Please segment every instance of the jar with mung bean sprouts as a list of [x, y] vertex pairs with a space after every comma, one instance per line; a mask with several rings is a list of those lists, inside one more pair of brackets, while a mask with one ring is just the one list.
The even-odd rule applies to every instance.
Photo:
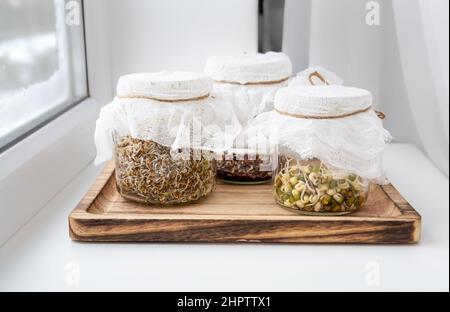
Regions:
[[273, 193], [276, 202], [283, 207], [300, 214], [311, 215], [342, 215], [352, 213], [364, 207], [368, 197], [370, 183], [385, 183], [381, 157], [386, 144], [390, 139], [390, 134], [383, 127], [382, 122], [372, 105], [372, 97], [370, 92], [362, 89], [333, 85], [324, 86], [293, 86], [279, 90], [275, 98], [275, 108], [273, 112], [263, 114], [255, 120], [255, 124], [265, 125], [270, 122], [272, 126], [267, 131], [277, 146], [278, 162], [274, 177]]

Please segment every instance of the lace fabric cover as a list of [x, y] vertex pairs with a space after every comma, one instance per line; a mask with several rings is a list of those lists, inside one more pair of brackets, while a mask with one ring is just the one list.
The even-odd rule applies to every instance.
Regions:
[[[371, 96], [369, 92], [360, 89], [335, 86], [316, 87], [298, 87], [286, 88], [279, 91], [275, 99], [275, 111], [263, 113], [253, 120], [251, 126], [257, 128], [256, 133], [276, 147], [278, 154], [304, 160], [318, 158], [326, 165], [334, 169], [336, 174], [353, 173], [377, 183], [384, 184], [385, 180], [382, 164], [382, 153], [386, 145], [391, 139], [389, 132], [383, 128], [382, 122], [370, 107], [371, 101]], [[347, 117], [330, 119], [298, 118], [295, 114], [305, 114], [309, 116], [336, 116], [342, 113], [341, 107], [344, 102], [345, 112], [358, 111], [361, 107], [370, 108], [366, 111], [358, 113]], [[249, 142], [255, 144], [262, 139], [254, 136]], [[317, 103], [319, 109], [315, 108]]]
[[[171, 73], [171, 78], [165, 77], [164, 79], [175, 83], [182, 90], [177, 97], [173, 97], [167, 84], [163, 83], [163, 88], [151, 89], [159, 83], [154, 83], [155, 77], [145, 77], [151, 87], [141, 89], [141, 93], [132, 93], [136, 98], [129, 98], [120, 91], [125, 89], [119, 79], [118, 93], [122, 94], [122, 98], [117, 97], [110, 103], [103, 107], [96, 123], [95, 140], [97, 148], [97, 155], [95, 163], [99, 164], [112, 158], [114, 149], [114, 136], [124, 136], [128, 135], [136, 139], [152, 141], [175, 150], [182, 149], [197, 149], [208, 150], [219, 153], [231, 146], [234, 139], [241, 130], [240, 124], [236, 117], [230, 104], [231, 99], [229, 94], [210, 90], [211, 83], [203, 83], [204, 88], [190, 88], [191, 82], [182, 80], [187, 76], [183, 73]], [[201, 85], [197, 80], [211, 81], [206, 77], [190, 76], [196, 86]], [[196, 98], [202, 94], [210, 94], [200, 99], [188, 100], [190, 98]], [[165, 101], [152, 99], [155, 95], [163, 97]], [[139, 88], [131, 88], [128, 90], [139, 90]], [[139, 85], [144, 85], [140, 79]], [[167, 101], [169, 96], [171, 102]], [[126, 78], [128, 84], [130, 80]]]

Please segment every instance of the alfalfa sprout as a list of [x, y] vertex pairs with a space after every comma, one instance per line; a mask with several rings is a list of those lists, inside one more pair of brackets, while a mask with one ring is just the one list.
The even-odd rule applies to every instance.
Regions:
[[129, 136], [125, 136], [116, 139], [116, 179], [118, 189], [122, 196], [126, 198], [150, 204], [175, 204], [186, 203], [198, 200], [210, 193], [215, 188], [216, 171], [214, 158], [211, 152], [188, 149], [188, 157], [174, 157], [173, 151], [169, 147], [163, 146], [155, 142], [136, 139]]

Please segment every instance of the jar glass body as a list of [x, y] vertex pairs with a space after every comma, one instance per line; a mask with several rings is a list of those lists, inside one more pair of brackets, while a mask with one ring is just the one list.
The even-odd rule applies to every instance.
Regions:
[[245, 136], [240, 135], [236, 140], [234, 147], [219, 158], [217, 163], [218, 171], [218, 177], [223, 181], [227, 183], [238, 184], [257, 184], [270, 183], [273, 178], [274, 165], [276, 161], [271, 151], [266, 148], [267, 144], [262, 144], [255, 152], [254, 147], [250, 147], [248, 143], [250, 139], [255, 139], [258, 135], [257, 129], [247, 128], [253, 119], [262, 113], [272, 111], [276, 92], [281, 88], [287, 86], [287, 80], [280, 82], [266, 82], [250, 84], [240, 84], [237, 79], [234, 83], [215, 83], [214, 85], [217, 90], [229, 92], [233, 94], [233, 110], [237, 118], [244, 128]]
[[213, 191], [216, 184], [216, 167], [213, 154], [207, 151], [193, 150], [185, 150], [175, 155], [170, 149], [155, 142], [136, 139], [129, 136], [120, 136], [114, 135], [115, 147], [115, 172], [117, 188], [119, 192], [124, 198], [143, 203], [165, 205], [190, 203], [201, 199]]
[[251, 153], [240, 152], [236, 153], [232, 152], [224, 155], [217, 161], [217, 174], [220, 179], [226, 183], [237, 184], [261, 184], [271, 182], [273, 174], [272, 155], [262, 155]]
[[369, 186], [369, 182], [355, 174], [328, 167], [319, 159], [302, 160], [284, 156], [280, 156], [278, 160], [278, 165], [274, 177], [274, 196], [277, 203], [282, 206], [290, 210], [300, 214], [311, 215], [343, 215], [355, 212], [363, 206], [367, 201]]

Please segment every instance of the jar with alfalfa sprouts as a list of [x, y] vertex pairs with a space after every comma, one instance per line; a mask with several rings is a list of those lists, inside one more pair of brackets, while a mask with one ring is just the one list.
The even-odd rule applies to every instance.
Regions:
[[275, 108], [273, 112], [263, 114], [255, 120], [255, 124], [266, 124], [269, 119], [272, 125], [269, 134], [277, 145], [278, 163], [274, 178], [274, 197], [277, 203], [283, 207], [300, 214], [313, 215], [342, 215], [352, 213], [363, 207], [368, 197], [370, 183], [385, 183], [381, 159], [383, 151], [391, 136], [384, 128], [378, 114], [373, 110], [371, 93], [363, 89], [332, 85], [329, 86], [296, 86], [279, 90], [275, 98]]
[[246, 135], [251, 132], [248, 128], [251, 121], [260, 114], [272, 110], [275, 93], [280, 88], [287, 86], [289, 78], [292, 74], [292, 65], [288, 56], [282, 53], [269, 52], [264, 54], [260, 53], [227, 55], [222, 55], [211, 57], [206, 62], [205, 71], [214, 81], [214, 89], [231, 93], [233, 110], [244, 129], [236, 139], [232, 148], [226, 151], [217, 161], [218, 171], [218, 177], [225, 182], [237, 184], [255, 184], [271, 182], [273, 173], [273, 161], [272, 156], [264, 146], [256, 149], [250, 141], [254, 139], [254, 133], [250, 139]]
[[[126, 75], [119, 79], [116, 98], [102, 109], [96, 125], [95, 137], [97, 148], [96, 164], [114, 158], [117, 189], [124, 198], [147, 204], [163, 205], [188, 203], [202, 199], [214, 190], [216, 178], [215, 154], [217, 150], [222, 150], [226, 141], [222, 136], [233, 136], [232, 133], [220, 132], [227, 127], [240, 131], [240, 125], [226, 106], [227, 102], [222, 95], [212, 93], [212, 81], [204, 74], [185, 72], [157, 72]], [[215, 131], [208, 130], [213, 125]]]

